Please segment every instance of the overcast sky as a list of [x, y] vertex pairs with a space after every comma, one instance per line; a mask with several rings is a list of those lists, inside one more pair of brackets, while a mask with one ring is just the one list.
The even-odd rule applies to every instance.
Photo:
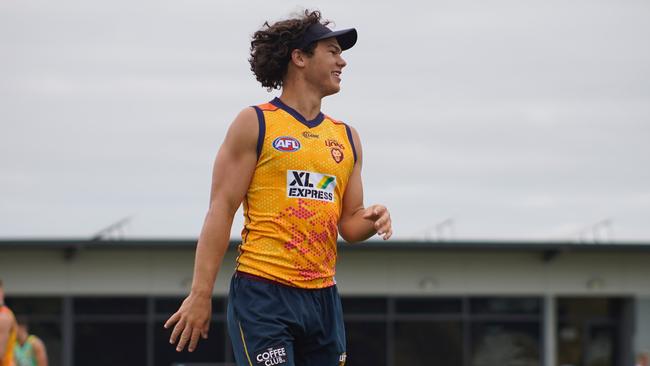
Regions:
[[[343, 54], [346, 59], [341, 93], [324, 99], [323, 111], [354, 126], [361, 135], [364, 152], [363, 174], [366, 204], [385, 203], [391, 210], [397, 239], [453, 238], [476, 239], [594, 240], [593, 225], [608, 219], [611, 224], [597, 227], [595, 240], [650, 240], [650, 1], [615, 0], [381, 1], [370, 2], [334, 1], [172, 1], [116, 0], [99, 2], [6, 0], [0, 2], [0, 237], [88, 237], [120, 218], [133, 217], [125, 230], [125, 237], [190, 238], [198, 236], [208, 204], [212, 162], [229, 123], [243, 107], [268, 101], [279, 93], [268, 93], [256, 83], [247, 63], [250, 36], [266, 20], [277, 20], [305, 8], [317, 8], [339, 28], [356, 27], [360, 36], [356, 46]], [[243, 219], [238, 213], [231, 236], [238, 237]], [[439, 234], [434, 227], [449, 218], [454, 222]]]

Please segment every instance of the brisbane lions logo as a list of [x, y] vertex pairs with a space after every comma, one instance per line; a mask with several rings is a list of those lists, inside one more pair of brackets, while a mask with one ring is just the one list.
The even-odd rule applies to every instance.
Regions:
[[334, 139], [328, 139], [325, 141], [325, 145], [330, 148], [331, 155], [333, 159], [336, 163], [340, 163], [344, 158], [343, 150], [345, 149], [344, 145], [341, 144], [341, 143]]
[[331, 149], [331, 155], [333, 159], [336, 163], [339, 163], [343, 160], [344, 156], [344, 155], [341, 149], [335, 147]]

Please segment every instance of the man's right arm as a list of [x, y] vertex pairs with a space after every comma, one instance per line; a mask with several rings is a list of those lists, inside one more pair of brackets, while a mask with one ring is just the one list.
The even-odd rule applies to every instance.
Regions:
[[9, 335], [11, 331], [13, 324], [13, 320], [11, 316], [7, 313], [0, 313], [0, 359], [6, 353], [7, 349], [7, 344], [9, 339]]
[[257, 115], [254, 109], [246, 108], [236, 118], [230, 127], [217, 155], [213, 170], [210, 204], [197, 245], [195, 257], [194, 272], [191, 290], [179, 309], [165, 324], [166, 329], [175, 324], [170, 340], [173, 345], [178, 339], [177, 351], [182, 351], [187, 344], [190, 352], [195, 349], [200, 337], [207, 338], [210, 320], [212, 291], [217, 274], [228, 246], [233, 218], [247, 191], [257, 163], [257, 133], [258, 129]]

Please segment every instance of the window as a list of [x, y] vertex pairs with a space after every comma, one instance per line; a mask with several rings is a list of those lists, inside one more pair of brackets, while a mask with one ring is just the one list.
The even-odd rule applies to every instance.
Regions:
[[540, 326], [538, 322], [525, 323], [517, 322], [508, 323], [500, 322], [477, 322], [472, 324], [471, 329], [471, 366], [509, 365], [532, 366], [540, 366]]
[[346, 352], [348, 356], [345, 366], [363, 366], [367, 365], [382, 366], [386, 366], [387, 355], [386, 351], [388, 342], [386, 328], [387, 330], [386, 321], [346, 321], [346, 335], [347, 341]]
[[16, 315], [27, 315], [31, 317], [36, 316], [43, 317], [41, 316], [60, 317], [62, 310], [62, 299], [57, 297], [12, 297], [7, 299], [7, 304]]
[[343, 297], [341, 300], [344, 315], [361, 314], [365, 315], [372, 314], [378, 314], [385, 315], [387, 312], [387, 298], [383, 297]]
[[432, 298], [397, 298], [395, 301], [396, 313], [417, 314], [458, 314], [462, 312], [462, 299], [458, 298], [449, 298], [436, 297]]
[[80, 315], [95, 315], [99, 314], [106, 315], [128, 315], [147, 314], [147, 298], [119, 297], [81, 297], [74, 299], [74, 313]]
[[541, 312], [541, 299], [537, 298], [496, 297], [482, 298], [484, 297], [470, 298], [470, 310], [472, 314], [493, 315], [499, 314], [504, 315], [539, 315]]
[[461, 321], [397, 321], [395, 325], [395, 360], [394, 365], [426, 366], [432, 365], [441, 366], [453, 366], [462, 365], [463, 346], [462, 325]]
[[75, 356], [74, 361], [75, 365], [112, 366], [118, 365], [123, 366], [141, 366], [147, 364], [147, 339], [146, 324], [142, 322], [131, 323], [115, 322], [82, 322], [75, 325], [75, 344]]

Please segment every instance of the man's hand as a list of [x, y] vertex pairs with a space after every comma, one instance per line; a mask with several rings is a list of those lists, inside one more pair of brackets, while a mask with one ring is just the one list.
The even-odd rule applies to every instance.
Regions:
[[191, 293], [182, 303], [178, 311], [169, 318], [163, 326], [167, 329], [175, 324], [170, 339], [170, 343], [174, 344], [179, 340], [175, 351], [180, 352], [188, 345], [188, 351], [193, 352], [196, 348], [200, 337], [207, 339], [210, 324], [212, 309], [211, 299], [210, 295], [205, 296], [201, 295], [194, 295]]
[[381, 205], [374, 205], [365, 209], [363, 216], [364, 219], [372, 221], [374, 228], [380, 236], [383, 236], [383, 240], [386, 240], [390, 238], [392, 234], [392, 223], [389, 211], [385, 206]]

